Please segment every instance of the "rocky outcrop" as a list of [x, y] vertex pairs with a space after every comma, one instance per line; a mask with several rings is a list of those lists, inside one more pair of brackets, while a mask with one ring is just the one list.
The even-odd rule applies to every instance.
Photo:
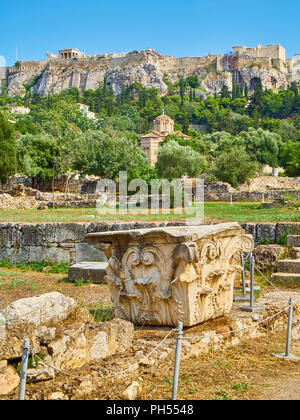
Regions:
[[251, 88], [255, 82], [256, 79], [260, 78], [262, 82], [263, 87], [267, 89], [271, 89], [275, 90], [281, 87], [288, 88], [289, 80], [286, 73], [283, 73], [278, 70], [271, 68], [266, 69], [253, 66], [244, 68], [239, 70], [241, 76], [244, 82]]
[[232, 74], [229, 72], [215, 73], [217, 72], [206, 73], [203, 77], [200, 70], [200, 72], [202, 79], [200, 85], [201, 88], [208, 92], [215, 93], [219, 93], [221, 90], [224, 83], [228, 86], [229, 90], [232, 90]]
[[[72, 87], [76, 87], [82, 91], [90, 89], [95, 90], [102, 86], [105, 77], [109, 85], [116, 93], [120, 93], [123, 88], [135, 82], [141, 83], [145, 86], [158, 88], [162, 94], [167, 93], [167, 86], [164, 80], [164, 74], [173, 83], [183, 76], [198, 75], [200, 82], [200, 88], [209, 93], [219, 93], [224, 82], [232, 89], [232, 72], [222, 65], [221, 55], [209, 55], [205, 57], [186, 57], [180, 58], [162, 55], [151, 49], [143, 51], [135, 51], [124, 54], [97, 55], [89, 57], [66, 60], [49, 56], [47, 61], [22, 63], [19, 68], [13, 67], [8, 68], [6, 79], [8, 86], [8, 92], [9, 96], [25, 95], [25, 85], [32, 85], [33, 91], [45, 95], [59, 92]], [[279, 71], [272, 67], [267, 61], [262, 68], [262, 63], [256, 65], [251, 61], [245, 61], [239, 70], [241, 79], [253, 89], [256, 78], [260, 77], [265, 88], [277, 89], [281, 86], [287, 87], [289, 80], [289, 75], [285, 66]]]

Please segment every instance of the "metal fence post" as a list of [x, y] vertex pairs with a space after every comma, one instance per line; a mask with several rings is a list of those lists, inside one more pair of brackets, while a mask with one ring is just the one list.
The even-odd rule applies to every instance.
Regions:
[[251, 252], [250, 255], [250, 306], [244, 306], [240, 307], [241, 310], [249, 312], [259, 312], [263, 310], [265, 308], [259, 307], [254, 305], [254, 288], [255, 278], [254, 274], [255, 266], [255, 262], [253, 254], [253, 252]]
[[22, 347], [23, 352], [22, 353], [21, 371], [20, 374], [20, 384], [18, 400], [25, 400], [25, 394], [26, 384], [27, 372], [29, 355], [30, 345], [30, 340], [28, 339], [24, 339]]
[[176, 343], [175, 363], [174, 366], [173, 384], [172, 393], [172, 400], [176, 400], [177, 398], [178, 385], [179, 375], [180, 360], [181, 354], [181, 344], [183, 332], [183, 324], [182, 322], [178, 322], [178, 329]]
[[241, 253], [241, 263], [242, 269], [241, 273], [242, 281], [242, 295], [240, 296], [236, 296], [234, 299], [234, 301], [238, 302], [239, 301], [249, 301], [250, 297], [246, 296], [246, 292], [245, 275], [245, 266], [244, 255], [242, 251]]
[[287, 334], [286, 339], [286, 350], [285, 354], [283, 353], [274, 353], [273, 355], [277, 357], [289, 359], [289, 360], [300, 361], [300, 357], [290, 354], [291, 338], [292, 331], [293, 313], [293, 299], [291, 298], [289, 299], [288, 316]]

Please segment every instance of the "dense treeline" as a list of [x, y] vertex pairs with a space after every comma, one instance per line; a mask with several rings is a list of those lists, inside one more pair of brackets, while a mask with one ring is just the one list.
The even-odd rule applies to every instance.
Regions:
[[[158, 89], [145, 87], [137, 83], [123, 89], [117, 96], [104, 80], [102, 87], [95, 91], [88, 90], [81, 93], [75, 88], [45, 97], [33, 92], [28, 86], [24, 97], [9, 98], [3, 85], [0, 97], [0, 154], [0, 179], [3, 184], [10, 175], [17, 171], [32, 177], [39, 181], [72, 171], [112, 178], [117, 178], [119, 170], [127, 170], [130, 177], [142, 177], [147, 180], [157, 176], [170, 178], [184, 175], [195, 176], [205, 172], [213, 179], [218, 179], [237, 185], [259, 172], [261, 166], [266, 164], [274, 167], [283, 166], [287, 175], [300, 176], [300, 97], [297, 87], [294, 83], [287, 89], [276, 93], [271, 90], [264, 90], [259, 78], [254, 91], [250, 93], [246, 87], [233, 86], [232, 93], [225, 84], [218, 95], [208, 95], [199, 88], [197, 77], [182, 78], [175, 84], [171, 84], [165, 75], [164, 81], [170, 89], [168, 95], [160, 96]], [[160, 149], [156, 168], [150, 168], [145, 155], [138, 146], [140, 135], [150, 129], [152, 120], [163, 112], [175, 120], [175, 129], [190, 135], [191, 139], [178, 138], [173, 135], [167, 137]], [[8, 105], [13, 103], [30, 107], [31, 112], [25, 116], [11, 114]], [[87, 118], [78, 107], [78, 102], [87, 104], [97, 117], [96, 121]], [[191, 129], [190, 125], [201, 125], [202, 132]]]

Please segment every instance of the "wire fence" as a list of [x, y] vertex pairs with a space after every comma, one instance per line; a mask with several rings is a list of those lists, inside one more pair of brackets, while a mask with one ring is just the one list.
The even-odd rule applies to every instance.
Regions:
[[[104, 380], [117, 377], [121, 377], [122, 376], [126, 373], [133, 370], [134, 366], [136, 366], [140, 364], [143, 359], [146, 359], [150, 357], [153, 353], [159, 349], [171, 334], [177, 330], [178, 329], [174, 328], [168, 332], [166, 336], [162, 339], [158, 345], [146, 355], [144, 355], [136, 362], [132, 365], [122, 371], [115, 374], [102, 377], [98, 378], [98, 380]], [[29, 349], [32, 354], [32, 358], [36, 357], [37, 359], [41, 361], [42, 364], [44, 364], [50, 368], [66, 376], [71, 377], [75, 379], [86, 380], [95, 380], [95, 377], [84, 377], [76, 375], [71, 374], [60, 369], [55, 366], [51, 365], [34, 353], [33, 349]]]

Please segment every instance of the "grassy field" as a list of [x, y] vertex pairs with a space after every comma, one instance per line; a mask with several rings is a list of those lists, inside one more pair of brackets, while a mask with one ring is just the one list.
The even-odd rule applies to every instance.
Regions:
[[[0, 210], [0, 222], [40, 223], [53, 222], [80, 222], [103, 221], [111, 221], [115, 220], [124, 221], [164, 221], [179, 220], [189, 216], [182, 214], [159, 214], [155, 215], [137, 214], [131, 214], [99, 215], [95, 208], [83, 209], [56, 209], [38, 210], [34, 209], [26, 210]], [[251, 222], [300, 222], [300, 211], [296, 208], [284, 208], [260, 209], [260, 203], [231, 203], [210, 202], [204, 204], [204, 217], [207, 219], [216, 219], [222, 221]]]

